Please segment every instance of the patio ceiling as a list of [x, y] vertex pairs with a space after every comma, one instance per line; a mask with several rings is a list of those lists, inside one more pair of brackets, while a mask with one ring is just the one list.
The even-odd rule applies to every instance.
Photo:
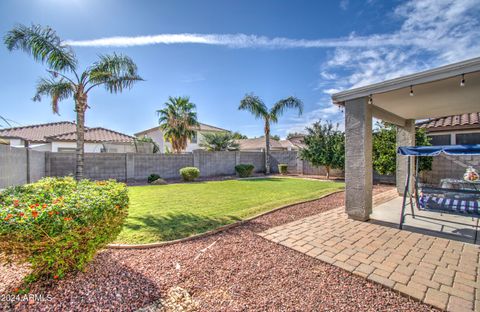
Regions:
[[[337, 93], [332, 96], [332, 100], [335, 104], [344, 105], [346, 101], [372, 96], [373, 116], [400, 125], [404, 125], [406, 119], [424, 119], [464, 113], [480, 112], [480, 57], [465, 61], [406, 76], [366, 86]], [[465, 86], [460, 86], [463, 73], [465, 78]], [[412, 86], [414, 96], [410, 96], [410, 86]]]

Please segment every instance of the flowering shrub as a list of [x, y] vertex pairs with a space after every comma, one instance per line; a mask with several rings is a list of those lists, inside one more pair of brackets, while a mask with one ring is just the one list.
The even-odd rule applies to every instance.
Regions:
[[31, 282], [41, 278], [60, 278], [69, 272], [83, 269], [99, 249], [113, 241], [121, 230], [128, 208], [128, 195], [126, 186], [122, 183], [118, 183], [112, 180], [95, 182], [87, 180], [83, 180], [77, 183], [73, 178], [45, 178], [33, 184], [8, 188], [0, 194], [0, 240], [1, 260], [14, 261], [21, 263], [27, 262], [31, 264], [32, 273], [26, 277], [25, 282]]

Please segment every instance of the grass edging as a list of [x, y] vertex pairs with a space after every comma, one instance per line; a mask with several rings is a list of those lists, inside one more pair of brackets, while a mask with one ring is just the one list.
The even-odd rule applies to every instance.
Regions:
[[230, 224], [224, 225], [218, 228], [212, 230], [187, 237], [169, 241], [158, 242], [154, 243], [138, 244], [111, 244], [107, 245], [107, 248], [112, 249], [147, 249], [165, 246], [183, 242], [197, 239], [209, 236], [239, 226], [255, 219], [269, 214], [283, 209], [289, 208], [296, 205], [306, 203], [312, 202], [337, 193], [344, 192], [344, 189], [331, 192], [323, 195], [317, 198], [293, 203], [276, 208], [256, 215], [243, 220], [238, 221]]

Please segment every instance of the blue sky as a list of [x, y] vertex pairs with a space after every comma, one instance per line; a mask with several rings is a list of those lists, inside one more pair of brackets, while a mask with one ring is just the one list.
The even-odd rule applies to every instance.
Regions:
[[[2, 36], [17, 23], [49, 25], [73, 46], [82, 68], [94, 62], [99, 54], [117, 52], [129, 55], [137, 62], [140, 74], [145, 80], [123, 94], [111, 95], [101, 88], [90, 93], [86, 122], [88, 126], [102, 126], [130, 134], [157, 125], [156, 109], [160, 109], [169, 96], [188, 95], [197, 106], [199, 121], [254, 136], [262, 135], [262, 123], [247, 113], [236, 110], [240, 100], [246, 93], [255, 92], [269, 105], [284, 97], [295, 95], [304, 101], [305, 111], [301, 118], [292, 113], [285, 114], [273, 128], [273, 133], [284, 136], [291, 131], [300, 131], [307, 125], [319, 119], [343, 123], [343, 113], [330, 102], [330, 93], [387, 79], [480, 55], [480, 0], [433, 0], [391, 1], [370, 0], [312, 1], [255, 0], [249, 1], [205, 1], [53, 0], [2, 0], [0, 4], [0, 32]], [[39, 103], [31, 101], [37, 79], [45, 74], [45, 68], [23, 52], [8, 52], [3, 45], [0, 49], [0, 63], [3, 73], [0, 77], [0, 114], [22, 125], [74, 119], [72, 99], [61, 102], [59, 116], [51, 114], [48, 98]]]

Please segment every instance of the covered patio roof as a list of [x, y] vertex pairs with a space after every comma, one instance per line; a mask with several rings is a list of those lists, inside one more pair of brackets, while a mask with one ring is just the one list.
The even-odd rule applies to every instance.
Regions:
[[[413, 119], [425, 119], [457, 114], [477, 112], [480, 107], [480, 57], [464, 61], [405, 76], [361, 87], [340, 92], [332, 95], [333, 104], [345, 105], [345, 101], [372, 96], [372, 113], [374, 117], [402, 126], [406, 125], [404, 120]], [[465, 81], [464, 87], [460, 86], [463, 77]], [[409, 96], [412, 89], [414, 96]]]
[[[332, 95], [332, 100], [335, 104], [345, 106], [345, 170], [346, 192], [345, 209], [350, 218], [365, 221], [369, 219], [372, 209], [372, 185], [373, 181], [372, 150], [372, 117], [397, 125], [396, 130], [396, 146], [415, 146], [415, 120], [467, 113], [479, 112], [480, 104], [480, 57], [460, 62], [354, 89], [343, 91]], [[412, 176], [412, 168], [407, 166], [407, 156], [397, 155], [396, 160], [396, 181], [398, 194], [403, 194], [407, 176]]]

